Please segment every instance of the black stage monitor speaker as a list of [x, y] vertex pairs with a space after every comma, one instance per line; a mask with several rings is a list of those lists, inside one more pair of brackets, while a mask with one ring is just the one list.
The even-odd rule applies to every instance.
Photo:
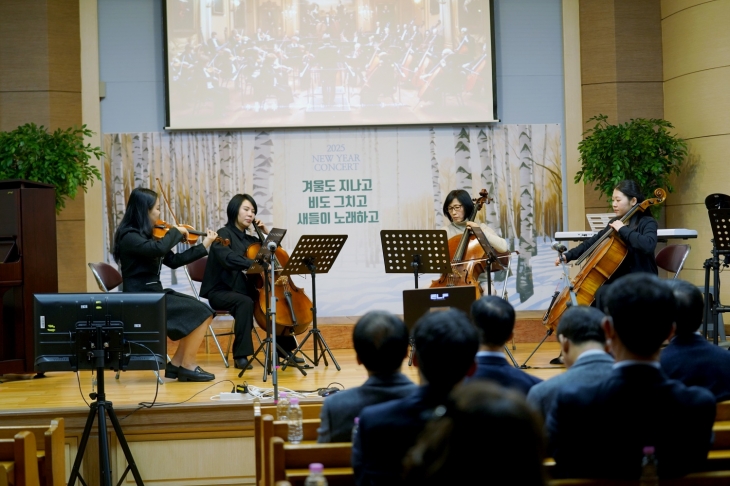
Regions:
[[162, 370], [166, 364], [166, 310], [164, 293], [80, 293], [34, 294], [35, 354], [35, 372], [64, 371], [76, 371], [80, 369], [96, 369], [99, 361], [94, 359], [93, 352], [99, 350], [99, 341], [104, 351], [103, 368], [117, 370]]
[[428, 312], [438, 311], [453, 308], [461, 310], [469, 316], [471, 304], [476, 300], [476, 290], [474, 286], [456, 286], [450, 287], [430, 288], [403, 290], [403, 298], [404, 322], [410, 331], [418, 319]]

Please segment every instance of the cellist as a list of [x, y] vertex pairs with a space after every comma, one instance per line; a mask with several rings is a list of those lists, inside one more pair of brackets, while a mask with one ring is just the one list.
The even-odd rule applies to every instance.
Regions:
[[[462, 236], [467, 227], [480, 227], [493, 249], [498, 252], [502, 253], [508, 251], [508, 246], [506, 240], [502, 238], [492, 229], [483, 223], [478, 223], [468, 220], [474, 209], [474, 204], [470, 195], [466, 190], [452, 190], [446, 197], [443, 207], [443, 214], [449, 219], [450, 223], [443, 228], [447, 231], [447, 236], [449, 239]], [[487, 275], [486, 272], [478, 276], [478, 280], [484, 293], [488, 292], [487, 285]]]
[[[623, 180], [614, 188], [612, 196], [612, 208], [616, 216], [610, 220], [606, 227], [597, 234], [574, 248], [562, 254], [566, 263], [579, 258], [612, 227], [627, 247], [627, 255], [616, 270], [597, 292], [593, 305], [599, 301], [599, 294], [605, 286], [610, 284], [625, 274], [643, 272], [658, 275], [658, 270], [655, 260], [658, 224], [648, 211], [639, 211], [625, 224], [620, 220], [632, 207], [643, 202], [645, 198], [638, 183], [633, 180]], [[562, 355], [551, 360], [551, 364], [563, 364]], [[556, 266], [560, 265], [560, 255], [555, 261]]]
[[[249, 360], [254, 351], [251, 332], [253, 326], [254, 300], [258, 294], [252, 279], [242, 272], [251, 266], [253, 261], [245, 256], [247, 248], [252, 244], [261, 242], [258, 237], [250, 235], [246, 231], [254, 229], [252, 225], [256, 225], [265, 233], [269, 233], [264, 224], [255, 218], [258, 209], [254, 198], [247, 194], [236, 194], [229, 202], [227, 208], [228, 223], [218, 231], [218, 235], [230, 240], [230, 246], [214, 243], [211, 247], [200, 292], [201, 296], [206, 298], [214, 309], [228, 311], [235, 319], [234, 330], [235, 336], [233, 344], [234, 367], [241, 369], [249, 369]], [[277, 344], [290, 353], [297, 345], [294, 336], [277, 336]], [[303, 363], [303, 358], [295, 357], [297, 363]]]

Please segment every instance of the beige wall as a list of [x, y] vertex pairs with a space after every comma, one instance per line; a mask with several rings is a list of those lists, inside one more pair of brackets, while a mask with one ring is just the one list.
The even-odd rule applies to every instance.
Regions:
[[[598, 114], [607, 114], [609, 123], [622, 123], [634, 118], [662, 118], [664, 114], [662, 86], [662, 43], [660, 19], [660, 0], [580, 0], [580, 38], [583, 130], [591, 127], [593, 123], [585, 124], [586, 120]], [[590, 187], [585, 187], [585, 208], [587, 213], [599, 213], [608, 212], [608, 202], [605, 197], [599, 200], [599, 194]], [[582, 226], [588, 228], [587, 222], [583, 219]], [[571, 181], [574, 174], [568, 174]]]
[[[662, 28], [664, 103], [665, 118], [675, 125], [677, 134], [689, 142], [690, 160], [676, 182], [676, 192], [667, 200], [667, 226], [672, 227], [683, 227], [695, 229], [699, 232], [699, 239], [691, 241], [692, 251], [682, 273], [683, 278], [699, 284], [704, 282], [703, 262], [710, 256], [712, 236], [704, 198], [711, 193], [730, 194], [730, 75], [730, 0], [701, 1], [697, 0], [663, 0], [661, 4], [661, 24]], [[730, 300], [730, 286], [724, 285], [721, 299], [726, 305]]]

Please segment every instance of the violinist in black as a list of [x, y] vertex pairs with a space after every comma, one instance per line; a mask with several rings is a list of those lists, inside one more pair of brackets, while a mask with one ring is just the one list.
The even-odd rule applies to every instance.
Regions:
[[171, 228], [161, 240], [152, 239], [152, 226], [160, 217], [160, 202], [156, 192], [143, 188], [135, 188], [130, 195], [124, 216], [114, 235], [113, 255], [121, 270], [124, 292], [165, 292], [166, 296], [167, 336], [174, 341], [179, 341], [177, 350], [165, 369], [165, 378], [176, 378], [180, 381], [211, 381], [216, 377], [196, 364], [196, 354], [214, 314], [208, 306], [193, 297], [163, 288], [160, 279], [160, 270], [162, 263], [171, 268], [177, 268], [207, 255], [207, 250], [218, 235], [209, 229], [201, 244], [196, 245], [181, 253], [175, 253], [171, 250], [188, 236], [187, 230], [180, 226]]
[[[268, 233], [263, 223], [255, 219], [257, 204], [249, 194], [237, 194], [230, 201], [227, 208], [228, 223], [217, 232], [221, 238], [230, 239], [230, 247], [216, 243], [212, 245], [200, 292], [201, 296], [207, 298], [213, 308], [228, 311], [235, 318], [233, 351], [235, 367], [244, 370], [249, 366], [249, 361], [254, 352], [252, 338], [254, 301], [259, 295], [252, 278], [248, 278], [244, 271], [250, 267], [254, 260], [245, 257], [247, 248], [254, 243], [260, 243], [259, 238], [245, 233], [255, 223], [264, 233]], [[277, 344], [290, 353], [297, 345], [294, 336], [277, 336]], [[303, 358], [294, 357], [295, 361], [302, 364]]]

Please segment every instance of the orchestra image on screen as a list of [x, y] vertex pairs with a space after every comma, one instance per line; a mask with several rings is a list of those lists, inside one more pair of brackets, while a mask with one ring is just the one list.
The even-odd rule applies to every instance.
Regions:
[[451, 3], [437, 0], [228, 0], [222, 1], [168, 0], [166, 10], [169, 108], [170, 128], [194, 128], [326, 126], [380, 124], [470, 123], [494, 121], [491, 11], [489, 0], [459, 0]]

